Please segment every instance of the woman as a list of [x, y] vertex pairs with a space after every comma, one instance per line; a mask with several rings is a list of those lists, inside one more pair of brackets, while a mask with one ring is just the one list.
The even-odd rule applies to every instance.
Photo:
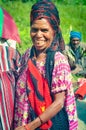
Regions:
[[18, 43], [20, 42], [20, 38], [18, 32], [18, 30], [16, 26], [15, 22], [12, 17], [11, 17], [7, 11], [1, 8], [0, 9], [0, 130], [11, 130], [13, 125], [14, 102], [15, 86], [16, 79], [18, 68], [20, 56], [19, 52], [16, 49], [16, 45], [17, 41]]
[[31, 30], [30, 34], [32, 39], [33, 45], [31, 49], [28, 49], [22, 58], [22, 68], [20, 72], [20, 76], [17, 83], [16, 91], [15, 112], [15, 117], [14, 122], [15, 130], [35, 130], [35, 129], [39, 130], [43, 129], [50, 130], [63, 130], [61, 129], [68, 130], [76, 130], [78, 125], [77, 120], [76, 107], [74, 95], [71, 80], [71, 76], [69, 64], [64, 56], [60, 51], [64, 50], [63, 49], [64, 44], [62, 36], [59, 25], [60, 24], [59, 13], [55, 6], [52, 2], [48, 1], [41, 1], [39, 2], [38, 2], [32, 6], [30, 21], [31, 26]]

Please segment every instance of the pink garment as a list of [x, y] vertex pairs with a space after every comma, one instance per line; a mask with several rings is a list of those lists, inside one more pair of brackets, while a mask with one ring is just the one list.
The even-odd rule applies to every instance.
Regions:
[[[54, 61], [54, 67], [52, 75], [52, 81], [51, 90], [52, 94], [54, 94], [62, 91], [66, 91], [65, 100], [65, 105], [64, 103], [67, 112], [68, 114], [69, 126], [69, 130], [75, 130], [79, 129], [77, 128], [78, 126], [78, 122], [76, 110], [76, 106], [74, 94], [72, 85], [70, 68], [68, 62], [65, 57], [64, 55], [59, 52], [56, 52]], [[21, 78], [20, 76], [21, 80], [20, 79], [19, 82], [18, 81], [20, 88], [18, 89], [17, 87], [17, 93], [19, 93], [19, 95], [21, 95], [22, 92], [22, 96], [26, 97], [27, 96], [23, 95], [23, 89], [25, 88], [26, 84], [26, 79], [24, 80], [21, 79], [24, 78], [26, 78], [25, 71], [27, 71], [27, 68], [26, 68], [23, 74], [23, 77]], [[45, 77], [45, 66], [46, 58], [41, 61], [42, 62], [37, 61], [36, 64], [37, 67], [40, 73]], [[22, 115], [24, 118], [24, 111], [22, 111], [22, 113], [17, 109], [14, 110], [17, 110], [15, 115], [15, 126], [18, 125], [22, 124], [23, 125], [26, 123], [24, 122], [29, 122], [30, 120], [27, 121], [27, 120], [23, 122], [21, 118], [20, 117], [20, 121], [19, 122], [18, 114], [22, 114]], [[21, 105], [20, 108], [22, 110], [23, 101], [21, 102], [22, 104], [19, 103], [19, 100], [21, 100], [21, 96], [19, 96], [17, 97], [16, 98], [16, 106], [19, 105]], [[25, 55], [24, 54], [24, 58], [27, 62], [28, 56], [29, 58], [29, 53], [30, 53], [28, 49]], [[27, 111], [27, 117], [29, 117], [29, 113]], [[26, 98], [25, 98], [26, 104], [27, 102]], [[25, 118], [26, 120], [26, 115]], [[18, 102], [17, 100], [18, 98]]]
[[[64, 56], [65, 55], [63, 55], [59, 52], [58, 51], [55, 55], [55, 59], [54, 68], [52, 76], [52, 90], [51, 90], [54, 94], [59, 92], [62, 91], [66, 91], [66, 95], [65, 104], [66, 110], [68, 114], [69, 122], [69, 128], [70, 126], [69, 130], [77, 130], [78, 128], [77, 129], [78, 125], [78, 121], [77, 117], [76, 106], [74, 94], [72, 84], [71, 78], [72, 78], [69, 65], [68, 62]], [[37, 62], [37, 66], [42, 74], [45, 75], [45, 66], [44, 68], [45, 61], [41, 62]]]

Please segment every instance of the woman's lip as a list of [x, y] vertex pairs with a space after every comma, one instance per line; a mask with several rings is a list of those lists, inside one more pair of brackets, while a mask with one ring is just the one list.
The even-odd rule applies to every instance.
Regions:
[[35, 42], [44, 42], [46, 40], [35, 40]]
[[36, 41], [35, 39], [34, 43], [39, 46], [43, 45], [45, 42], [44, 40], [40, 40], [42, 41], [38, 40]]
[[35, 47], [39, 49], [44, 47], [42, 46], [44, 45], [39, 45], [35, 44]]

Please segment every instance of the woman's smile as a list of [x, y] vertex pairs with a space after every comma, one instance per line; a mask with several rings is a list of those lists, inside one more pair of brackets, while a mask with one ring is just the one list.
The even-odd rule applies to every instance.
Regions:
[[54, 31], [47, 20], [43, 18], [42, 19], [36, 20], [34, 22], [31, 27], [31, 34], [30, 32], [32, 40], [34, 45], [37, 50], [43, 50], [44, 48], [48, 48], [51, 44], [53, 40], [54, 36]]

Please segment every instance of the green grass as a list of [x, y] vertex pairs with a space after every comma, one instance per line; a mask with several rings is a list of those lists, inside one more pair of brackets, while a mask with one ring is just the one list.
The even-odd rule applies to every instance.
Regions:
[[[82, 34], [82, 42], [86, 42], [86, 5], [83, 5], [83, 0], [76, 0], [76, 2], [73, 0], [52, 0], [56, 2], [55, 3], [59, 11], [60, 18], [61, 22], [61, 28], [63, 36], [64, 39], [66, 44], [69, 42], [69, 33], [71, 29], [78, 31], [80, 31]], [[5, 9], [12, 15], [15, 20], [18, 27], [21, 39], [21, 41], [22, 41], [20, 46], [17, 46], [19, 51], [22, 53], [29, 47], [30, 47], [32, 43], [31, 44], [30, 31], [30, 21], [29, 19], [30, 15], [30, 11], [31, 7], [35, 0], [30, 1], [30, 0], [29, 1], [24, 3], [20, 0], [9, 1], [9, 0], [7, 1], [9, 2], [4, 2], [0, 1], [0, 5]], [[85, 0], [84, 1], [85, 3]]]

